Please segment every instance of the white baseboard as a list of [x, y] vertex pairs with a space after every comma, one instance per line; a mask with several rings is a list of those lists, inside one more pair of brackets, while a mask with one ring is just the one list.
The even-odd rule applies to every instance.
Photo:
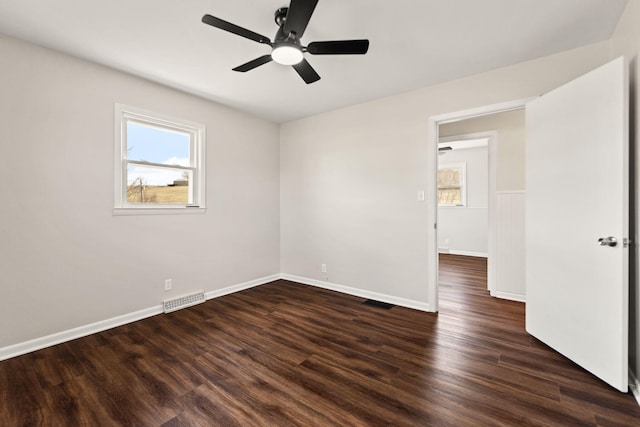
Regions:
[[250, 281], [235, 285], [231, 286], [218, 290], [210, 291], [205, 293], [205, 297], [207, 300], [220, 297], [226, 295], [241, 291], [277, 280], [281, 278], [281, 274], [277, 274], [268, 276]]
[[491, 291], [491, 296], [503, 299], [526, 303], [526, 296], [524, 295], [498, 291]]
[[[108, 319], [35, 339], [1, 348], [0, 349], [0, 361], [25, 354], [62, 343], [137, 321], [163, 313], [162, 304], [145, 309]], [[227, 287], [219, 290], [211, 291], [204, 294], [207, 300], [254, 287], [280, 279], [280, 275], [276, 274], [247, 282]]]
[[[0, 361], [52, 346], [140, 320], [163, 313], [162, 305], [157, 305], [149, 308], [104, 320], [20, 343], [0, 348]], [[286, 274], [276, 274], [216, 290], [207, 292], [204, 297], [208, 300], [244, 290], [280, 279], [288, 280], [360, 297], [371, 299], [414, 309], [430, 312], [430, 304], [368, 291], [327, 282]]]
[[633, 371], [629, 370], [629, 388], [632, 393], [634, 396], [638, 404], [640, 405], [640, 382], [636, 376], [634, 375]]
[[280, 276], [282, 279], [330, 290], [364, 298], [371, 299], [387, 303], [414, 309], [422, 311], [431, 312], [430, 305], [427, 303], [396, 297], [369, 291], [364, 290], [308, 278], [287, 274], [281, 274]]
[[153, 307], [86, 325], [31, 340], [6, 347], [0, 348], [0, 361], [25, 354], [48, 347], [96, 333], [112, 328], [137, 321], [146, 318], [162, 313], [162, 305], [158, 305]]

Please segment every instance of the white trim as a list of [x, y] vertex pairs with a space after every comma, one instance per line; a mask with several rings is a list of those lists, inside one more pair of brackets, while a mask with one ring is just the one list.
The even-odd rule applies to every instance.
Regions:
[[[146, 309], [81, 326], [24, 342], [0, 348], [0, 361], [32, 352], [38, 350], [83, 337], [157, 315], [163, 313], [163, 309], [162, 305], [158, 305]], [[204, 297], [208, 300], [271, 282], [280, 279], [280, 274], [272, 275], [213, 291], [206, 292]]]
[[439, 208], [443, 209], [454, 208], [454, 210], [460, 210], [464, 209], [469, 210], [478, 210], [482, 209], [484, 210], [489, 209], [488, 206], [468, 206], [448, 205], [439, 205]]
[[524, 108], [526, 104], [538, 98], [540, 96], [535, 96], [499, 103], [453, 112], [441, 114], [429, 117], [429, 121], [433, 121], [437, 124], [451, 123], [493, 114], [517, 110]]
[[447, 253], [450, 254], [455, 255], [468, 256], [473, 257], [488, 258], [489, 255], [486, 253], [467, 251], [461, 251], [452, 249], [448, 249]]
[[[196, 211], [200, 210], [203, 214], [206, 207], [205, 191], [206, 175], [206, 125], [153, 112], [136, 107], [114, 103], [114, 204], [113, 215], [176, 214], [181, 213], [180, 208]], [[192, 183], [189, 187], [190, 201], [193, 201], [193, 206], [175, 205], [146, 205], [132, 204], [127, 201], [126, 191], [127, 185], [127, 166], [128, 162], [154, 167], [160, 167], [165, 169], [192, 170]], [[127, 129], [126, 125], [129, 121], [165, 131], [185, 133], [190, 136], [190, 147], [191, 165], [186, 167], [182, 166], [158, 164], [148, 162], [128, 161], [126, 153]]]
[[332, 283], [309, 278], [286, 274], [281, 274], [281, 279], [287, 280], [303, 284], [339, 292], [363, 298], [371, 299], [396, 305], [418, 310], [428, 312], [432, 311], [428, 303], [421, 302], [382, 294]]
[[177, 207], [165, 208], [155, 207], [153, 208], [142, 208], [138, 209], [132, 208], [114, 208], [112, 212], [114, 216], [143, 215], [173, 215], [206, 214], [206, 208]]
[[[438, 252], [437, 239], [437, 180], [439, 124], [454, 122], [476, 117], [515, 110], [523, 108], [536, 97], [531, 97], [454, 112], [432, 116], [428, 118], [427, 165], [427, 213], [426, 217], [428, 233], [427, 238], [427, 267], [428, 271], [427, 284], [427, 292], [429, 304], [431, 311], [438, 312], [438, 267], [437, 256]], [[491, 240], [490, 240], [489, 250], [491, 254]], [[491, 263], [491, 256], [488, 261]]]
[[[479, 148], [488, 146], [489, 137], [470, 138], [469, 135], [471, 134], [466, 134], [461, 138], [457, 136], [441, 137], [440, 136], [438, 145], [439, 149], [445, 146], [451, 147], [452, 151], [467, 149]], [[439, 150], [439, 154], [441, 153]]]
[[218, 290], [210, 291], [205, 293], [205, 298], [208, 300], [216, 298], [237, 292], [248, 289], [268, 283], [281, 279], [281, 274], [276, 274], [261, 278], [250, 281], [227, 287]]
[[629, 369], [629, 388], [631, 392], [635, 398], [638, 404], [640, 405], [640, 382], [631, 369]]
[[490, 293], [492, 297], [494, 297], [509, 300], [526, 303], [526, 296], [524, 295], [505, 292], [500, 291], [496, 291]]
[[488, 223], [489, 221], [488, 242], [487, 279], [487, 287], [490, 292], [497, 287], [496, 266], [497, 241], [495, 237], [498, 225], [496, 219], [496, 210], [498, 201], [497, 190], [497, 155], [498, 135], [497, 131], [493, 131], [489, 140], [488, 155], [488, 175], [489, 179], [488, 210]]
[[162, 306], [158, 305], [153, 307], [82, 326], [31, 340], [6, 347], [0, 348], [0, 361], [25, 354], [48, 347], [107, 330], [112, 328], [130, 323], [162, 313]]
[[[76, 339], [157, 315], [163, 313], [162, 304], [149, 308], [97, 322], [5, 347], [0, 348], [0, 361], [26, 354], [38, 350]], [[205, 293], [205, 298], [209, 300], [282, 279], [365, 298], [372, 299], [396, 305], [428, 312], [432, 311], [427, 303], [405, 299], [321, 281], [287, 274], [275, 274]]]

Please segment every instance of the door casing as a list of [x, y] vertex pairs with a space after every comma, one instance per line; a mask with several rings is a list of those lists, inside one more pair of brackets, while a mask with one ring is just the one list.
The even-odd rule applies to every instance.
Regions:
[[[438, 257], [437, 234], [437, 184], [439, 125], [473, 118], [525, 108], [526, 104], [536, 97], [531, 97], [449, 113], [428, 117], [428, 145], [427, 174], [428, 178], [426, 200], [427, 200], [428, 248], [427, 270], [428, 268], [427, 287], [429, 306], [430, 311], [437, 312], [439, 308], [438, 295]], [[493, 239], [492, 231], [491, 208], [489, 212], [490, 219], [489, 240]], [[491, 243], [489, 249], [489, 264], [493, 258]], [[489, 265], [489, 271], [494, 271], [495, 265]], [[495, 277], [491, 273], [488, 277]]]

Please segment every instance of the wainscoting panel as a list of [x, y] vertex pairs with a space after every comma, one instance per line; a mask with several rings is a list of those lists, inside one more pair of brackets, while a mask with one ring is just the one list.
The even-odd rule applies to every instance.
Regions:
[[495, 286], [492, 292], [492, 296], [519, 301], [525, 301], [525, 196], [525, 191], [504, 191], [497, 193], [495, 220]]

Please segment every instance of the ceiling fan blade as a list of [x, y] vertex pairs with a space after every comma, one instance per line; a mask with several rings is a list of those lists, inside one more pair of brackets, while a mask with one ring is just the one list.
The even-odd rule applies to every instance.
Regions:
[[361, 54], [366, 54], [369, 46], [369, 40], [364, 39], [362, 40], [348, 40], [334, 41], [312, 42], [307, 47], [307, 52], [311, 54], [318, 55]]
[[288, 10], [284, 26], [284, 31], [285, 35], [295, 31], [297, 39], [301, 38], [307, 26], [317, 4], [319, 0], [291, 0]]
[[269, 38], [244, 28], [228, 22], [216, 17], [212, 16], [208, 14], [205, 14], [202, 19], [202, 22], [209, 25], [255, 41], [260, 43], [267, 44], [272, 44]]
[[318, 81], [320, 77], [317, 73], [307, 61], [304, 58], [300, 63], [293, 65], [293, 67], [303, 80], [308, 84]]
[[262, 56], [246, 63], [237, 67], [233, 68], [233, 71], [242, 72], [246, 72], [265, 64], [272, 61], [272, 58], [270, 54]]

